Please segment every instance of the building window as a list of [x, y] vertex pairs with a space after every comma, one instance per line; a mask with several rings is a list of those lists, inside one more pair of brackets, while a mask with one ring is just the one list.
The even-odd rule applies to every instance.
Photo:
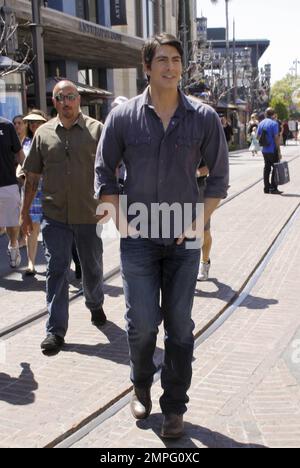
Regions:
[[136, 23], [136, 36], [140, 37], [144, 37], [143, 24], [143, 7], [142, 0], [135, 0], [135, 9], [136, 15], [135, 13]]
[[165, 28], [165, 0], [135, 0], [136, 22], [136, 35], [140, 37], [147, 38], [152, 36], [159, 31], [161, 27], [160, 22], [160, 15], [162, 11], [164, 20], [163, 24]]
[[91, 69], [85, 68], [87, 69], [80, 69], [78, 72], [78, 82], [82, 84], [92, 86], [94, 85], [93, 74], [93, 70]]
[[87, 14], [86, 9], [86, 4], [85, 0], [76, 0], [76, 15], [77, 17], [82, 19], [86, 19]]
[[160, 19], [161, 31], [165, 31], [166, 29], [166, 4], [165, 0], [160, 0]]
[[148, 16], [147, 14], [148, 22], [148, 36], [153, 36], [155, 33], [155, 0], [148, 0]]
[[97, 0], [88, 0], [88, 20], [94, 23], [98, 23], [98, 19], [97, 4]]
[[177, 0], [172, 0], [172, 16], [175, 17], [177, 16]]
[[76, 16], [78, 17], [94, 23], [98, 24], [98, 17], [97, 0], [76, 0]]

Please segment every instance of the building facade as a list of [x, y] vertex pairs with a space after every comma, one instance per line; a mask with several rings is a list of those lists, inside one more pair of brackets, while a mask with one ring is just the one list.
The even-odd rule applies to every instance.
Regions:
[[[10, 8], [18, 24], [17, 32], [19, 47], [15, 54], [11, 54], [12, 58], [22, 59], [22, 44], [31, 43], [31, 31], [35, 27], [32, 15], [32, 1], [40, 3], [41, 21], [43, 32], [46, 83], [48, 99], [47, 104], [51, 106], [50, 88], [54, 79], [65, 77], [87, 88], [83, 94], [85, 98], [83, 105], [86, 112], [99, 119], [103, 119], [109, 110], [111, 101], [115, 96], [122, 95], [132, 98], [146, 86], [141, 64], [141, 49], [145, 39], [163, 30], [180, 37], [182, 28], [180, 13], [180, 4], [184, 3], [189, 12], [188, 18], [194, 20], [195, 0], [47, 0], [0, 0], [0, 8], [4, 6]], [[35, 106], [34, 76], [28, 76], [29, 104]], [[195, 22], [191, 21], [191, 27], [183, 28], [186, 39], [193, 36], [196, 30]], [[100, 89], [110, 92], [110, 96], [106, 93], [92, 92]]]

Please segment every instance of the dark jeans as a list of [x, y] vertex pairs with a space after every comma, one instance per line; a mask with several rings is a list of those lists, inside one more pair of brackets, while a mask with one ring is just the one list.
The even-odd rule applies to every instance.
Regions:
[[53, 334], [64, 337], [67, 331], [68, 326], [69, 292], [69, 273], [72, 256], [72, 250], [73, 240], [75, 240], [82, 269], [83, 287], [87, 308], [91, 310], [95, 310], [102, 306], [104, 300], [103, 287], [103, 271], [102, 256], [103, 252], [102, 241], [96, 234], [96, 225], [69, 225], [52, 220], [48, 218], [43, 218], [41, 225], [47, 265], [46, 290], [47, 296], [47, 304], [49, 316], [47, 324], [47, 334]]
[[136, 387], [150, 387], [153, 381], [153, 376], [157, 369], [153, 360], [159, 324], [164, 320], [165, 336], [165, 354], [161, 378], [162, 385], [164, 392], [160, 400], [161, 409], [164, 414], [172, 413], [183, 414], [186, 410], [186, 405], [189, 400], [187, 393], [191, 383], [194, 340], [193, 334], [194, 326], [191, 316], [199, 264], [200, 249], [191, 250], [185, 249], [185, 244], [178, 246], [174, 244], [170, 246], [164, 246], [145, 239], [129, 239], [121, 239], [121, 264], [127, 312], [126, 316], [131, 368], [131, 379]]
[[[277, 186], [275, 182], [274, 165], [275, 163], [279, 162], [279, 158], [277, 153], [263, 153], [265, 163], [264, 172], [264, 187], [265, 191], [272, 189], [276, 190]], [[270, 180], [270, 174], [271, 176], [271, 183]], [[272, 171], [272, 176], [271, 174]]]

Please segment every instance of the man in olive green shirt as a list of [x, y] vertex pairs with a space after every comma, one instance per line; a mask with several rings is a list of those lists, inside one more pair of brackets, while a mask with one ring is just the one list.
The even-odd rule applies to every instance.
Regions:
[[21, 215], [23, 231], [29, 236], [32, 229], [32, 221], [29, 214], [29, 210], [37, 189], [40, 177], [43, 177], [43, 219], [41, 225], [47, 262], [47, 302], [49, 317], [47, 324], [47, 336], [40, 346], [45, 351], [57, 351], [63, 345], [68, 326], [68, 277], [71, 260], [73, 239], [75, 240], [82, 268], [83, 278], [83, 286], [87, 308], [91, 310], [93, 324], [101, 327], [107, 320], [102, 307], [104, 299], [103, 289], [102, 240], [96, 234], [96, 214], [97, 202], [93, 197], [94, 166], [96, 151], [101, 132], [102, 125], [97, 121], [80, 113], [80, 97], [76, 87], [72, 82], [64, 80], [58, 83], [53, 90], [53, 104], [58, 112], [58, 116], [42, 126], [36, 133], [30, 152], [24, 164], [24, 170], [26, 174], [25, 197]]

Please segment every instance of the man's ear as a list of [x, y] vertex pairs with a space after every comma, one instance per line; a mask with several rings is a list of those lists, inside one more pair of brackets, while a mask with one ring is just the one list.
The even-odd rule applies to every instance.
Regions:
[[147, 76], [148, 78], [150, 74], [149, 72], [151, 71], [151, 65], [149, 65], [145, 63], [143, 63], [143, 70], [144, 72]]

